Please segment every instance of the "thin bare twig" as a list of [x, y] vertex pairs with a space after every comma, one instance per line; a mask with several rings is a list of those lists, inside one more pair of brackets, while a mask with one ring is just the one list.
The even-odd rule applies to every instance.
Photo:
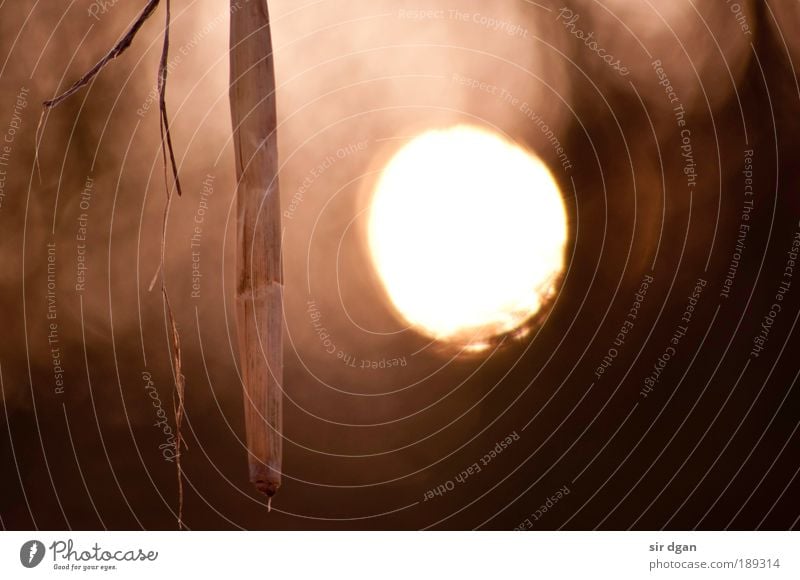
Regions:
[[[152, 290], [160, 273], [162, 293], [168, 318], [177, 400], [174, 405], [176, 424], [176, 460], [178, 491], [178, 527], [183, 530], [183, 478], [181, 462], [181, 449], [184, 444], [181, 429], [184, 412], [184, 403], [185, 381], [182, 371], [181, 343], [176, 321], [168, 294], [165, 274], [167, 221], [172, 199], [167, 177], [167, 151], [172, 170], [176, 192], [181, 195], [181, 189], [166, 108], [166, 85], [168, 68], [169, 34], [171, 19], [170, 0], [165, 0], [166, 8], [166, 18], [162, 51], [158, 71], [159, 117], [165, 184], [167, 191], [167, 200], [163, 217], [160, 267], [148, 290]], [[147, 4], [133, 24], [111, 50], [86, 73], [65, 91], [53, 98], [44, 102], [42, 114], [37, 128], [36, 149], [36, 164], [38, 168], [39, 132], [44, 114], [48, 110], [54, 108], [84, 87], [90, 84], [106, 65], [126, 51], [138, 32], [159, 4], [160, 0], [148, 0]]]
[[45, 108], [52, 108], [58, 105], [90, 82], [109, 62], [122, 54], [131, 44], [135, 36], [143, 25], [152, 14], [158, 5], [160, 0], [149, 0], [147, 4], [134, 23], [118, 43], [99, 61], [67, 90], [50, 100], [45, 101], [43, 104]]
[[[91, 82], [109, 62], [115, 59], [125, 52], [131, 45], [137, 33], [159, 5], [160, 0], [149, 0], [147, 4], [132, 25], [114, 47], [88, 71], [66, 90], [52, 99], [44, 101], [43, 106], [45, 110], [54, 108]], [[164, 41], [159, 69], [158, 83], [160, 99], [160, 115], [162, 147], [168, 149], [175, 185], [178, 195], [182, 194], [166, 110], [166, 93], [167, 61], [169, 41], [170, 6], [167, 0], [167, 23], [164, 34]], [[166, 172], [166, 151], [164, 155], [165, 170]]]
[[167, 181], [166, 176], [167, 159], [166, 158], [166, 150], [168, 150], [176, 189], [179, 196], [183, 195], [182, 194], [176, 161], [173, 148], [169, 123], [167, 114], [166, 99], [166, 91], [168, 70], [169, 36], [171, 17], [171, 5], [170, 0], [165, 0], [166, 18], [163, 47], [159, 67], [158, 85], [159, 99], [161, 142], [165, 176], [165, 182]]

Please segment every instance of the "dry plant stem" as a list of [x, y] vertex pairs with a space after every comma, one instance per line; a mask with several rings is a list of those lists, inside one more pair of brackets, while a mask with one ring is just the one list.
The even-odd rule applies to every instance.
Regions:
[[[162, 294], [168, 319], [176, 394], [175, 399], [176, 439], [176, 461], [178, 492], [178, 528], [183, 529], [183, 485], [181, 461], [181, 452], [183, 441], [181, 428], [184, 411], [184, 397], [185, 381], [182, 371], [180, 338], [176, 322], [167, 291], [165, 271], [166, 248], [165, 244], [167, 221], [172, 198], [172, 193], [167, 183], [167, 199], [163, 220], [160, 267], [149, 289], [153, 289], [156, 279], [160, 273]], [[37, 129], [36, 148], [37, 167], [38, 161], [39, 130], [42, 125], [42, 118], [45, 112], [57, 106], [93, 80], [109, 62], [121, 55], [131, 44], [137, 33], [158, 6], [160, 0], [150, 0], [122, 38], [101, 60], [64, 92], [43, 103], [43, 109]], [[164, 32], [164, 39], [158, 73], [158, 82], [162, 155], [164, 160], [165, 184], [167, 180], [167, 152], [168, 150], [176, 191], [181, 195], [181, 190], [166, 109], [166, 89], [170, 23], [171, 19], [170, 0], [166, 0], [166, 20]]]
[[134, 23], [118, 43], [96, 64], [67, 90], [50, 100], [44, 102], [45, 108], [51, 108], [58, 105], [90, 82], [109, 62], [122, 54], [131, 44], [135, 36], [141, 27], [152, 14], [158, 5], [160, 0], [149, 0], [147, 4]]
[[[184, 414], [185, 379], [182, 373], [182, 361], [180, 337], [168, 294], [166, 280], [166, 236], [169, 212], [172, 200], [172, 191], [168, 188], [163, 220], [160, 265], [162, 293], [167, 313], [172, 341], [172, 354], [174, 378], [176, 391], [174, 404], [176, 425], [176, 462], [178, 497], [178, 528], [183, 529], [183, 506], [184, 500], [182, 463], [181, 465], [183, 443], [182, 430], [182, 422]], [[167, 183], [167, 150], [168, 148], [177, 194], [181, 195], [180, 184], [171, 139], [166, 106], [167, 67], [169, 52], [169, 35], [171, 19], [171, 0], [165, 0], [165, 25], [163, 47], [159, 67], [158, 85], [160, 110], [160, 129], [165, 183]]]
[[[167, 291], [166, 274], [166, 236], [169, 212], [172, 201], [172, 191], [167, 187], [167, 202], [164, 209], [162, 232], [160, 268], [162, 293], [167, 313], [172, 341], [172, 354], [175, 390], [174, 407], [176, 426], [176, 468], [178, 495], [178, 529], [184, 529], [183, 514], [184, 495], [183, 491], [182, 450], [184, 443], [182, 435], [182, 423], [184, 412], [185, 378], [182, 372], [182, 358], [180, 336]], [[167, 68], [169, 52], [169, 35], [171, 19], [171, 0], [165, 0], [165, 25], [163, 47], [159, 66], [158, 89], [159, 93], [160, 127], [165, 185], [167, 181], [167, 148], [169, 153], [176, 191], [181, 196], [180, 184], [172, 144], [166, 106]]]
[[280, 486], [282, 453], [282, 402], [283, 362], [282, 358], [283, 296], [283, 280], [281, 258], [281, 231], [276, 127], [277, 123], [274, 66], [266, 0], [253, 0], [235, 9], [232, 1], [230, 41], [230, 97], [237, 177], [237, 277], [236, 300], [240, 363], [245, 392], [245, 421], [251, 483], [271, 498]]
[[[114, 47], [87, 72], [65, 91], [53, 98], [43, 102], [44, 112], [57, 106], [92, 81], [109, 62], [115, 59], [127, 50], [140, 29], [152, 14], [161, 0], [149, 0], [147, 4], [132, 25]], [[167, 74], [167, 62], [169, 43], [169, 32], [170, 10], [169, 2], [167, 2], [167, 21], [159, 71], [160, 116], [161, 118], [162, 146], [168, 148], [176, 189], [181, 196], [181, 190], [169, 127], [167, 120], [165, 97], [165, 86]]]
[[160, 127], [162, 147], [162, 152], [166, 183], [167, 160], [166, 158], [168, 150], [176, 190], [179, 196], [182, 194], [176, 161], [171, 137], [171, 133], [167, 115], [166, 100], [166, 93], [168, 69], [169, 45], [169, 36], [171, 17], [171, 4], [170, 0], [165, 0], [165, 25], [164, 38], [161, 57], [159, 66], [158, 87], [159, 97]]

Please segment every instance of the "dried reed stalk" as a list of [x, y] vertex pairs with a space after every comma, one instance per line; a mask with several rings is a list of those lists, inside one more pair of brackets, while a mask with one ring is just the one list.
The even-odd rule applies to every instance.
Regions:
[[282, 395], [283, 369], [282, 338], [283, 316], [283, 281], [281, 257], [281, 230], [276, 127], [277, 123], [274, 67], [268, 11], [265, 0], [252, 0], [243, 5], [232, 0], [230, 39], [230, 97], [237, 178], [237, 280], [236, 295], [238, 338], [245, 395], [245, 421], [251, 483], [271, 499], [281, 484], [282, 438]]
[[[280, 485], [282, 450], [282, 302], [283, 286], [281, 258], [280, 207], [278, 190], [275, 85], [269, 19], [265, 0], [251, 0], [243, 8], [237, 0], [231, 0], [230, 98], [236, 158], [238, 215], [237, 240], [237, 321], [242, 372], [247, 398], [245, 413], [251, 482], [271, 499]], [[166, 288], [165, 265], [165, 232], [172, 195], [168, 187], [162, 234], [161, 264], [150, 286], [151, 291], [159, 277], [168, 318], [176, 389], [175, 413], [177, 437], [178, 525], [183, 528], [183, 492], [180, 453], [183, 441], [181, 428], [184, 411], [184, 378], [182, 372], [180, 337]], [[90, 83], [104, 67], [127, 50], [141, 27], [153, 13], [161, 0], [150, 0], [129, 29], [107, 54], [65, 91], [44, 103], [36, 138], [36, 160], [38, 168], [39, 133], [44, 114]], [[182, 195], [166, 108], [167, 61], [169, 46], [170, 0], [166, 0], [166, 19], [164, 40], [158, 73], [159, 115], [165, 170], [171, 164], [175, 190]]]

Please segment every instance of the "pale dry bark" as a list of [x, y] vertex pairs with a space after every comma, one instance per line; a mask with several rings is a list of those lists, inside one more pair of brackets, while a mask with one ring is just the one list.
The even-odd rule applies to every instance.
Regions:
[[245, 395], [245, 420], [251, 482], [271, 499], [281, 484], [283, 369], [282, 341], [283, 319], [283, 279], [281, 257], [281, 230], [276, 127], [277, 123], [274, 63], [266, 0], [251, 0], [243, 5], [232, 0], [230, 39], [230, 97], [237, 178], [237, 266], [236, 306], [240, 363]]

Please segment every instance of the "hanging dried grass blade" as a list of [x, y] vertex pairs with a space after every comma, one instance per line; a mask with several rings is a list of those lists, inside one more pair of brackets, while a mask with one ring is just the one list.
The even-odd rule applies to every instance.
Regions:
[[[166, 19], [163, 45], [158, 74], [161, 143], [167, 189], [167, 199], [163, 221], [160, 266], [148, 290], [152, 290], [159, 275], [161, 279], [161, 288], [168, 320], [169, 332], [172, 342], [171, 351], [177, 400], [175, 404], [176, 432], [176, 461], [178, 492], [178, 529], [184, 528], [183, 519], [183, 475], [181, 463], [181, 450], [184, 444], [181, 429], [184, 412], [185, 379], [182, 373], [182, 363], [180, 337], [173, 311], [168, 295], [165, 276], [166, 244], [165, 246], [167, 222], [172, 198], [166, 175], [167, 155], [168, 150], [176, 190], [181, 196], [181, 189], [166, 108], [166, 88], [169, 45], [169, 34], [171, 19], [170, 0], [166, 0]], [[44, 101], [42, 115], [39, 120], [35, 142], [36, 153], [35, 157], [38, 168], [39, 131], [42, 126], [42, 119], [46, 111], [57, 106], [91, 82], [108, 63], [122, 54], [131, 44], [137, 33], [158, 6], [160, 0], [150, 0], [132, 25], [118, 43], [86, 73], [65, 91], [50, 100]]]
[[166, 19], [162, 52], [159, 67], [158, 85], [160, 118], [160, 126], [163, 162], [166, 182], [166, 173], [167, 161], [166, 156], [168, 151], [174, 179], [175, 187], [179, 196], [183, 195], [182, 194], [176, 161], [174, 153], [169, 122], [168, 120], [166, 102], [166, 93], [168, 69], [169, 43], [169, 35], [171, 19], [171, 4], [170, 0], [166, 0], [165, 5]]
[[243, 5], [232, 0], [230, 40], [230, 97], [237, 177], [237, 322], [241, 365], [245, 394], [245, 419], [249, 457], [250, 481], [270, 498], [280, 486], [282, 454], [282, 400], [283, 364], [282, 341], [283, 319], [283, 280], [281, 258], [281, 230], [276, 127], [277, 122], [274, 65], [268, 11], [265, 0], [254, 0]]

